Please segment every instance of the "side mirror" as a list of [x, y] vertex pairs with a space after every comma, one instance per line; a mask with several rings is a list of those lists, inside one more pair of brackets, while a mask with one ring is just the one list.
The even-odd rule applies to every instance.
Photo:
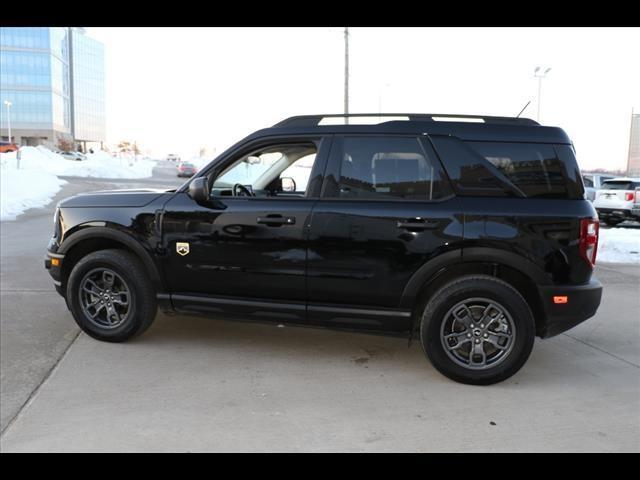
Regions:
[[195, 201], [199, 204], [203, 204], [210, 200], [210, 195], [207, 176], [202, 177], [198, 177], [192, 180], [188, 188], [188, 195]]
[[283, 192], [295, 192], [296, 190], [296, 184], [294, 179], [290, 177], [282, 177], [281, 180], [281, 187]]

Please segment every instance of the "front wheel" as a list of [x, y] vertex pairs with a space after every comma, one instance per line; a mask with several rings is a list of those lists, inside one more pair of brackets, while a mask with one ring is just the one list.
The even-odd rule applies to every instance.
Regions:
[[133, 254], [123, 250], [110, 249], [94, 252], [81, 259], [72, 270], [67, 283], [67, 296], [71, 311], [77, 324], [84, 332], [97, 339], [110, 342], [122, 342], [144, 332], [151, 324], [156, 316], [157, 308], [155, 292], [142, 264]]
[[447, 284], [434, 294], [425, 306], [420, 323], [420, 339], [426, 354], [436, 369], [446, 376], [461, 383], [480, 385], [486, 385], [503, 381], [517, 372], [524, 364], [530, 355], [535, 337], [535, 323], [528, 304], [518, 291], [502, 280], [484, 275], [464, 276]]

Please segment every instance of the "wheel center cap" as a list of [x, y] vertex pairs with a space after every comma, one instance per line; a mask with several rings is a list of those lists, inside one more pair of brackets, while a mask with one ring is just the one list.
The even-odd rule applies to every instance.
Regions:
[[476, 336], [480, 336], [481, 334], [481, 333], [480, 329], [475, 329], [473, 332], [474, 335]]

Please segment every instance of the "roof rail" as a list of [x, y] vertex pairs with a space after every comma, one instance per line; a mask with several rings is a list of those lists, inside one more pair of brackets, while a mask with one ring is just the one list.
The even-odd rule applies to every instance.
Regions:
[[527, 118], [474, 115], [442, 114], [423, 114], [401, 113], [372, 113], [368, 114], [361, 113], [357, 114], [336, 114], [306, 115], [290, 117], [274, 125], [273, 127], [306, 127], [317, 126], [326, 118], [342, 118], [347, 119], [363, 117], [377, 118], [384, 117], [407, 117], [409, 122], [458, 121], [475, 121], [487, 124], [506, 124], [529, 125], [540, 125], [535, 121]]

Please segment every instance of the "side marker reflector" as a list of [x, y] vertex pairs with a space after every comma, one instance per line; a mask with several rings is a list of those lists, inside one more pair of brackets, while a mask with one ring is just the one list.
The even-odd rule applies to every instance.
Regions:
[[564, 304], [568, 303], [568, 296], [554, 296], [553, 299], [554, 304]]
[[60, 264], [60, 259], [56, 258], [51, 258], [51, 265], [54, 266], [59, 266]]

